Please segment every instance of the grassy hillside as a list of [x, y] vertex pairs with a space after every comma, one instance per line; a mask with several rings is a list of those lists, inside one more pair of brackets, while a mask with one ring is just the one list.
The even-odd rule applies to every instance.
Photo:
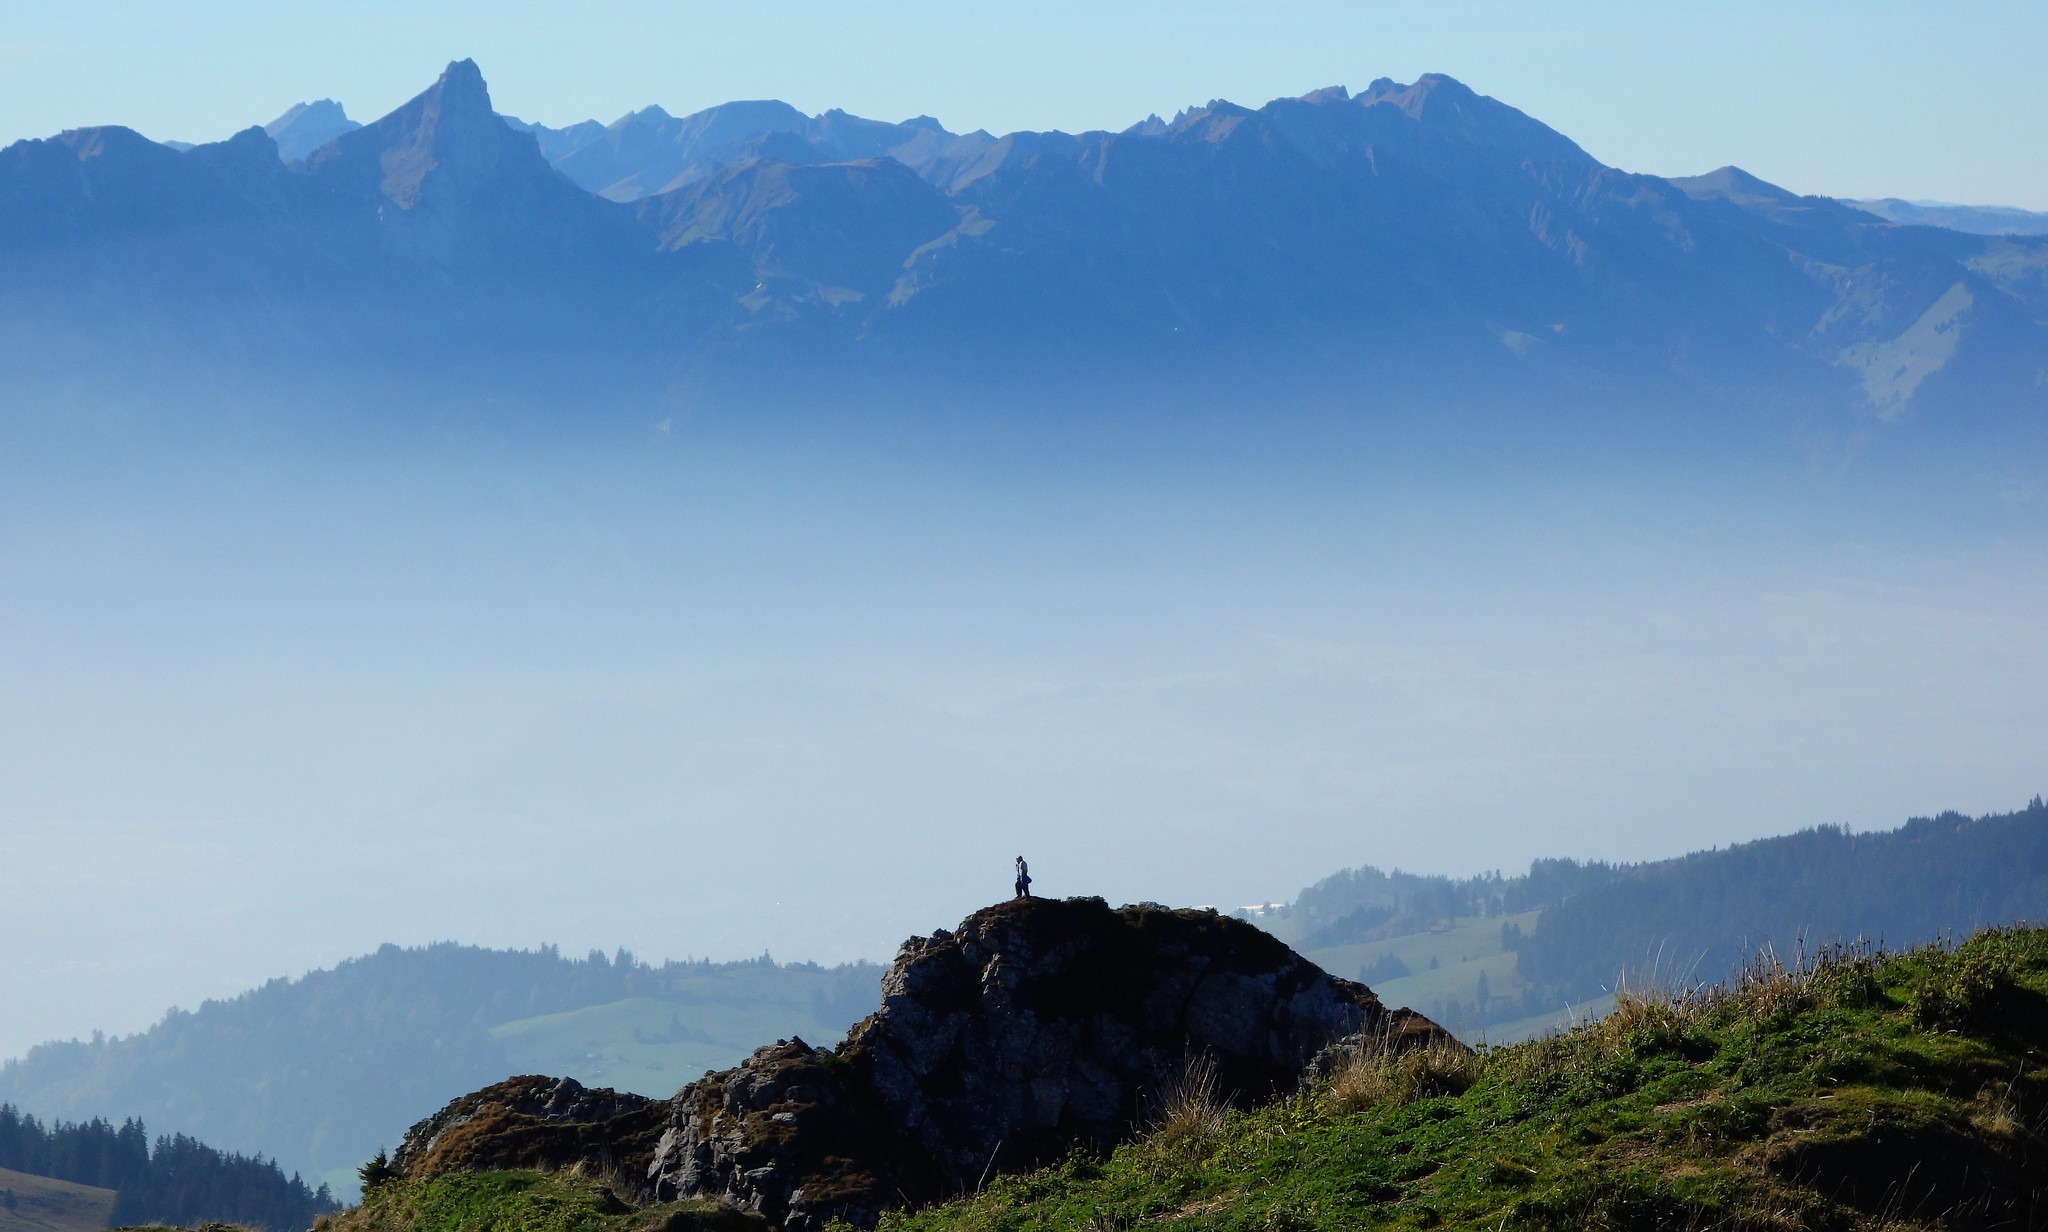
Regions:
[[101, 1232], [109, 1226], [117, 1195], [114, 1190], [82, 1185], [0, 1168], [0, 1232]]
[[1625, 997], [1610, 1017], [1560, 1036], [1493, 1050], [1474, 1058], [1357, 1058], [1331, 1082], [1295, 1099], [1245, 1115], [1182, 1115], [1104, 1162], [1078, 1159], [1052, 1172], [1001, 1181], [974, 1198], [885, 1223], [897, 1232], [956, 1232], [1066, 1228], [1217, 1228], [1826, 1229], [2039, 1228], [2048, 1213], [2048, 1082], [2031, 1071], [2048, 1042], [2048, 932], [1983, 933], [1955, 952], [1930, 949], [1887, 960], [1838, 954], [1802, 972], [1759, 962], [1734, 984], [1706, 994]]
[[[508, 1073], [531, 1073], [573, 1077], [589, 1086], [606, 1086], [664, 1098], [706, 1070], [731, 1067], [764, 1042], [794, 1034], [820, 1045], [837, 1041], [847, 1024], [817, 1005], [820, 981], [801, 978], [800, 969], [769, 966], [710, 969], [663, 997], [634, 997], [562, 1012], [518, 1019], [489, 1030], [506, 1059]], [[879, 994], [877, 973], [875, 995], [862, 1002], [861, 1013], [871, 1010]]]
[[1387, 1005], [1417, 1009], [1468, 1041], [1514, 1042], [1544, 1034], [1576, 1021], [1597, 1017], [1612, 1007], [1612, 997], [1606, 994], [1569, 1004], [1519, 974], [1517, 953], [1505, 945], [1506, 929], [1534, 931], [1543, 912], [1532, 910], [1504, 917], [1461, 919], [1421, 932], [1307, 950], [1305, 955], [1329, 972], [1368, 983]]
[[623, 1205], [606, 1186], [588, 1179], [527, 1172], [489, 1172], [436, 1177], [413, 1184], [390, 1183], [372, 1190], [360, 1206], [318, 1222], [318, 1232], [545, 1232], [769, 1232], [766, 1221], [704, 1200], [668, 1203], [637, 1211]]
[[[1928, 948], [1893, 957], [1838, 952], [1797, 971], [1759, 960], [1732, 983], [1705, 991], [1625, 995], [1608, 1018], [1547, 1038], [1466, 1055], [1447, 1050], [1390, 1057], [1364, 1051], [1295, 1097], [1248, 1112], [1228, 1112], [1198, 1095], [1170, 1108], [1142, 1139], [1101, 1158], [1078, 1153], [1057, 1169], [999, 1180], [951, 1204], [885, 1218], [886, 1232], [1024, 1232], [1028, 1230], [1429, 1228], [1553, 1232], [1719, 1229], [1765, 1232], [1962, 1232], [2038, 1228], [2048, 1221], [2048, 1081], [2035, 1068], [2048, 1043], [2048, 931], [1983, 932], [1957, 949]], [[516, 1226], [542, 1232], [626, 1232], [669, 1214], [625, 1211], [595, 1181], [494, 1175], [379, 1188], [363, 1208], [327, 1219], [326, 1232], [458, 1232]]]

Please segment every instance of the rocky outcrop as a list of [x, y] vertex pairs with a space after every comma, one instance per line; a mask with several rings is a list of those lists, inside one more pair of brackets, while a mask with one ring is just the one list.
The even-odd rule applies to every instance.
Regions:
[[447, 1172], [516, 1169], [550, 1171], [573, 1170], [626, 1182], [631, 1189], [647, 1171], [667, 1114], [668, 1102], [610, 1089], [589, 1089], [571, 1079], [521, 1075], [457, 1099], [408, 1131], [390, 1163], [409, 1180]]
[[1216, 913], [1143, 906], [1113, 910], [1099, 899], [1017, 901], [980, 911], [954, 931], [906, 942], [884, 980], [882, 1006], [830, 1054], [791, 1040], [760, 1051], [739, 1068], [701, 1080], [677, 1096], [649, 1174], [659, 1197], [712, 1194], [792, 1228], [816, 1228], [833, 1218], [870, 1225], [882, 1209], [967, 1191], [991, 1175], [1039, 1166], [1076, 1148], [1104, 1149], [1132, 1135], [1195, 1058], [1215, 1067], [1217, 1096], [1244, 1105], [1296, 1087], [1308, 1062], [1333, 1040], [1364, 1031], [1417, 1042], [1443, 1036], [1433, 1023], [1406, 1011], [1387, 1011], [1363, 985], [1330, 976], [1260, 929]]
[[642, 1202], [707, 1196], [805, 1232], [836, 1220], [871, 1227], [883, 1211], [969, 1191], [991, 1176], [1041, 1166], [1079, 1149], [1103, 1151], [1141, 1131], [1192, 1067], [1212, 1075], [1216, 1099], [1245, 1106], [1297, 1088], [1314, 1059], [1335, 1041], [1368, 1034], [1398, 1048], [1449, 1037], [1419, 1014], [1385, 1009], [1367, 987], [1329, 975], [1268, 934], [1230, 916], [1145, 905], [1112, 909], [1100, 899], [1016, 900], [977, 912], [955, 930], [906, 942], [883, 980], [881, 1007], [830, 1051], [791, 1038], [761, 1049], [735, 1069], [705, 1076], [667, 1101], [583, 1088], [570, 1080], [516, 1078], [457, 1101], [412, 1129], [393, 1162], [408, 1176], [475, 1168], [577, 1168], [604, 1176], [622, 1195]]

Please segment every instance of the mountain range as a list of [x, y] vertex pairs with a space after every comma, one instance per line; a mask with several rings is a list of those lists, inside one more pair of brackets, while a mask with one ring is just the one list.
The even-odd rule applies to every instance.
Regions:
[[119, 126], [76, 130], [0, 150], [0, 356], [16, 393], [269, 378], [290, 386], [462, 391], [539, 401], [601, 389], [626, 401], [693, 391], [881, 390], [910, 401], [992, 388], [1102, 391], [1107, 381], [1205, 399], [1310, 398], [1349, 408], [1412, 403], [1695, 413], [1778, 438], [1818, 429], [1846, 438], [1919, 428], [1947, 440], [2035, 432], [2048, 405], [2048, 239], [1901, 224], [1833, 199], [1797, 196], [1732, 168], [1675, 180], [1615, 170], [1533, 118], [1442, 75], [1320, 90], [1253, 109], [1219, 101], [1118, 132], [953, 134], [926, 116], [896, 124], [745, 101], [678, 118], [650, 107], [609, 124], [550, 129], [498, 116], [476, 64], [460, 61], [417, 98], [363, 127], [326, 99], [220, 142], [179, 151]]

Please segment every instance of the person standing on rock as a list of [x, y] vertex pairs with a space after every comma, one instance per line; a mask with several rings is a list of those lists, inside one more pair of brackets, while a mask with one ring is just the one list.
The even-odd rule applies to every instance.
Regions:
[[1028, 871], [1028, 866], [1023, 856], [1018, 855], [1015, 860], [1015, 898], [1026, 899], [1032, 897], [1030, 890], [1031, 878]]

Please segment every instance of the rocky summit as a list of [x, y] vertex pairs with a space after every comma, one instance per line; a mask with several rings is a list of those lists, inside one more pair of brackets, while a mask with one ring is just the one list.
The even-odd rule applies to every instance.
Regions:
[[1212, 1076], [1215, 1099], [1246, 1106], [1294, 1089], [1320, 1053], [1350, 1036], [1377, 1035], [1399, 1047], [1447, 1038], [1437, 1025], [1407, 1010], [1387, 1010], [1366, 986], [1331, 976], [1268, 934], [1233, 917], [1146, 904], [1117, 908], [1091, 899], [1013, 901], [979, 911], [955, 929], [905, 942], [883, 981], [881, 1007], [829, 1051], [790, 1038], [761, 1049], [735, 1069], [707, 1075], [666, 1102], [584, 1088], [569, 1080], [517, 1078], [460, 1099], [411, 1130], [393, 1162], [408, 1176], [497, 1168], [568, 1169], [600, 1177], [639, 1202], [710, 1196], [789, 1229], [815, 1229], [835, 1219], [867, 1227], [889, 1208], [926, 1203], [972, 1190], [992, 1176], [1029, 1169], [1080, 1150], [1105, 1151], [1157, 1118], [1192, 1070]]

